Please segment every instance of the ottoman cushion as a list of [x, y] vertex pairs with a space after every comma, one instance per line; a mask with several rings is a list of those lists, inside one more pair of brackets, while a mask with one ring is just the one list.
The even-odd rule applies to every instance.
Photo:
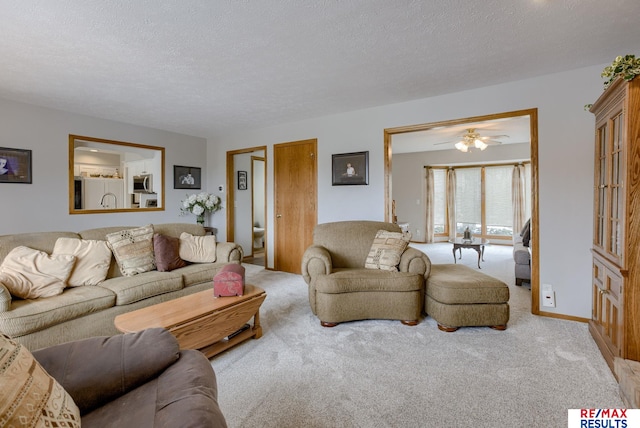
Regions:
[[433, 264], [430, 275], [427, 280], [426, 295], [437, 301], [446, 304], [479, 304], [502, 303], [509, 302], [509, 289], [505, 283], [495, 278], [463, 265], [451, 264]]

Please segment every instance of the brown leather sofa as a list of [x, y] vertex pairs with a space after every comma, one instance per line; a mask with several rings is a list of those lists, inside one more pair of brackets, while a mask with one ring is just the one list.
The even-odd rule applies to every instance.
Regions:
[[217, 402], [217, 387], [215, 374], [209, 361], [200, 352], [193, 350], [180, 350], [176, 340], [166, 329], [154, 328], [135, 333], [105, 337], [96, 337], [57, 345], [31, 352], [47, 372], [57, 380], [73, 399], [80, 410], [82, 427], [116, 427], [121, 428], [168, 427], [227, 427], [226, 422]]
[[319, 224], [314, 228], [313, 245], [306, 249], [302, 262], [302, 274], [309, 287], [309, 299], [312, 311], [319, 319], [323, 326], [330, 327], [342, 322], [367, 319], [384, 319], [399, 320], [408, 325], [418, 324], [423, 308], [425, 280], [430, 275], [431, 263], [429, 259], [423, 252], [408, 246], [401, 255], [396, 272], [365, 268], [366, 260], [378, 231], [402, 232], [397, 224], [373, 221], [342, 221], [330, 223]]

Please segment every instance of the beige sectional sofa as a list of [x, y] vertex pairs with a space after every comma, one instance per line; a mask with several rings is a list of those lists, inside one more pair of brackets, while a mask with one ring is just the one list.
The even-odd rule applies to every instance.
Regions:
[[[193, 293], [212, 287], [212, 276], [227, 263], [241, 263], [244, 254], [241, 246], [234, 243], [218, 242], [216, 246], [216, 261], [212, 263], [196, 263], [167, 272], [151, 271], [129, 276], [122, 275], [113, 256], [106, 280], [95, 286], [84, 286], [65, 288], [62, 294], [46, 298], [26, 299], [13, 298], [0, 282], [0, 331], [31, 349], [36, 349], [64, 342], [95, 336], [118, 334], [113, 322], [117, 315]], [[105, 240], [108, 234], [139, 226], [123, 226], [91, 229], [80, 232], [50, 232], [28, 233], [0, 236], [0, 263], [12, 249], [18, 246], [24, 246], [51, 254], [58, 238], [63, 237], [90, 240]], [[197, 236], [206, 235], [202, 225], [182, 223], [153, 224], [154, 232], [177, 238], [184, 232]]]

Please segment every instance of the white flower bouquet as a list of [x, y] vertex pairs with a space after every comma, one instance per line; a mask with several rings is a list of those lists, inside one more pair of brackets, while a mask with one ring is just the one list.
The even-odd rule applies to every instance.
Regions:
[[190, 213], [197, 216], [197, 222], [204, 225], [204, 215], [208, 212], [214, 212], [218, 211], [222, 208], [221, 204], [222, 202], [219, 197], [205, 192], [202, 192], [198, 194], [187, 195], [187, 199], [183, 200], [180, 210], [182, 216]]

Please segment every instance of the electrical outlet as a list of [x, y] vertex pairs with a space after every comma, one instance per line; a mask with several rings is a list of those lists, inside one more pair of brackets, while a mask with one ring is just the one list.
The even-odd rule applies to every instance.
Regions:
[[223, 191], [223, 187], [224, 186], [220, 185], [219, 184], [218, 189], [221, 193]]
[[420, 199], [416, 199], [416, 205], [420, 205]]
[[418, 229], [416, 229], [416, 235], [419, 236], [420, 236], [420, 230]]
[[556, 306], [555, 299], [555, 294], [553, 290], [553, 288], [551, 284], [542, 284], [541, 290], [542, 292], [542, 297], [543, 301], [542, 302], [543, 306], [548, 307], [554, 307]]

